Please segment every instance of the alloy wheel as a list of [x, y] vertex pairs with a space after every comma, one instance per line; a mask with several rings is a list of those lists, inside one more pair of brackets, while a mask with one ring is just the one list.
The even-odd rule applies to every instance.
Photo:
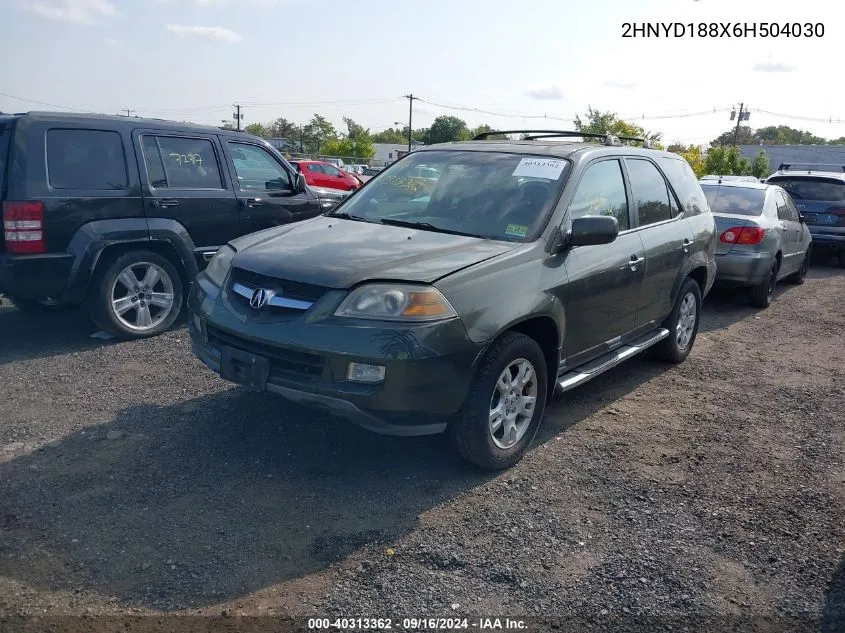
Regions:
[[683, 299], [679, 309], [676, 330], [676, 341], [679, 349], [684, 350], [689, 344], [692, 338], [695, 328], [697, 317], [697, 304], [695, 295], [691, 292], [688, 292]]
[[502, 372], [497, 381], [490, 401], [489, 422], [489, 431], [494, 444], [500, 449], [509, 449], [518, 443], [524, 436], [530, 425], [534, 412], [537, 399], [537, 376], [533, 364], [522, 357], [511, 362]]
[[110, 295], [111, 301], [111, 308], [116, 319], [127, 328], [136, 332], [145, 332], [155, 327], [169, 316], [174, 306], [174, 296], [173, 283], [167, 272], [158, 265], [148, 262], [137, 262], [128, 266], [118, 274], [113, 284]]

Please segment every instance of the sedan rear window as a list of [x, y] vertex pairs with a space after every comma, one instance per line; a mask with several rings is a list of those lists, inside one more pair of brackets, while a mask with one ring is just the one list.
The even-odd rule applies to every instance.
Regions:
[[831, 201], [840, 202], [845, 201], [845, 181], [834, 179], [828, 179], [809, 177], [792, 176], [788, 177], [774, 177], [767, 180], [768, 184], [776, 184], [786, 190], [796, 199], [812, 201]]
[[762, 215], [764, 205], [765, 189], [730, 186], [710, 185], [702, 183], [702, 189], [713, 213], [717, 214], [721, 213], [751, 216], [758, 216]]

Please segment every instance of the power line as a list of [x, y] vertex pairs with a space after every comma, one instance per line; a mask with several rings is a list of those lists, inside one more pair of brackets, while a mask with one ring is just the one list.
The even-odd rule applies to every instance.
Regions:
[[34, 104], [47, 106], [62, 109], [71, 110], [79, 112], [88, 112], [85, 110], [59, 105], [51, 103], [34, 100], [20, 97], [4, 93], [0, 93], [0, 96], [6, 97], [12, 99]]

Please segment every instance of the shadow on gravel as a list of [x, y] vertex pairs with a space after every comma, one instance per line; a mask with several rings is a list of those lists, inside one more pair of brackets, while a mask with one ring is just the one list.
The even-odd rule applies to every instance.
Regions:
[[[494, 477], [465, 465], [449, 448], [444, 437], [398, 438], [375, 435], [343, 421], [293, 405], [273, 395], [234, 389], [171, 406], [128, 407], [112, 422], [69, 435], [58, 444], [0, 465], [0, 574], [36, 587], [72, 592], [93, 591], [129, 606], [174, 609], [205, 606], [244, 596], [274, 584], [314, 573], [370, 543], [387, 546], [412, 529], [420, 513], [452, 499]], [[662, 372], [667, 366], [643, 359], [618, 367], [550, 407], [537, 446]]]
[[[737, 322], [765, 312], [767, 310], [752, 307], [749, 303], [747, 290], [740, 288], [730, 288], [714, 287], [704, 301], [702, 318], [699, 332], [710, 332], [727, 327]], [[845, 277], [845, 270], [841, 269], [816, 265], [810, 268], [807, 284], [815, 281], [837, 277]], [[795, 290], [800, 287], [782, 281], [778, 284], [773, 304], [779, 301], [791, 301]]]
[[82, 351], [102, 346], [105, 341], [89, 338], [96, 329], [81, 310], [73, 310], [35, 315], [27, 315], [4, 300], [0, 308], [0, 364], [13, 361], [25, 360]]
[[820, 628], [820, 633], [840, 633], [845, 630], [845, 557], [843, 557], [838, 567], [830, 581], [825, 596], [825, 602], [822, 609]]

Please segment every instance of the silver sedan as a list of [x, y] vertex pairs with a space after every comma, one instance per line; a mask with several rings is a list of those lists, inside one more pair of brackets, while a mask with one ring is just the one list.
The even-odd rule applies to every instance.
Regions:
[[724, 181], [700, 183], [714, 215], [719, 236], [716, 250], [717, 284], [749, 288], [751, 305], [763, 308], [770, 306], [777, 281], [782, 280], [798, 284], [804, 283], [809, 265], [812, 242], [810, 233], [803, 219], [788, 193], [779, 186], [748, 182]]

